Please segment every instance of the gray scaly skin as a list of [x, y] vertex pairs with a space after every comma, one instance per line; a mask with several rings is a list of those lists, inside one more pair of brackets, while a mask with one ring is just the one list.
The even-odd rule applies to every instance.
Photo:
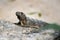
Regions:
[[16, 15], [19, 20], [19, 22], [14, 24], [20, 25], [26, 27], [30, 27], [37, 28], [45, 26], [47, 24], [49, 24], [40, 20], [35, 19], [27, 17], [26, 16], [23, 12], [16, 12]]

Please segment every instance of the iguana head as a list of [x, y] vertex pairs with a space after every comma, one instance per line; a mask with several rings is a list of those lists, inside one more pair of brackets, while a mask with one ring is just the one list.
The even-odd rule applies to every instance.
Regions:
[[26, 17], [24, 13], [22, 12], [17, 11], [16, 14], [17, 18], [20, 20], [26, 20]]

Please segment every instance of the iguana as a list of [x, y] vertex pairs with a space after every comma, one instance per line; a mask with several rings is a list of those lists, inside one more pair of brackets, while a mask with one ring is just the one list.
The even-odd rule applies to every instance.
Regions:
[[19, 21], [20, 22], [14, 24], [25, 26], [28, 27], [28, 26], [30, 27], [34, 27], [38, 28], [42, 26], [45, 26], [47, 23], [40, 20], [35, 19], [27, 17], [26, 16], [23, 12], [16, 12], [16, 15]]

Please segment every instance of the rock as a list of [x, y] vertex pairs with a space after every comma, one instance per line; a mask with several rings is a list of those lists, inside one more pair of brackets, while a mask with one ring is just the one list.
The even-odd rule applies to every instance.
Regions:
[[[49, 29], [43, 30], [39, 30], [35, 28], [28, 27], [24, 27], [18, 26], [10, 22], [2, 20], [0, 20], [0, 40], [52, 40], [56, 37], [54, 36], [59, 36], [55, 34], [55, 30]], [[59, 32], [58, 31], [58, 33], [59, 33]], [[52, 35], [53, 34], [55, 35]]]

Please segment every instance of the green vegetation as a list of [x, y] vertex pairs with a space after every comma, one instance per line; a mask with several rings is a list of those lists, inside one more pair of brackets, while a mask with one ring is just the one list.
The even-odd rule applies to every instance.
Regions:
[[60, 30], [60, 25], [53, 23], [55, 24], [49, 24], [41, 28], [44, 29], [49, 29]]
[[42, 15], [42, 13], [38, 12], [32, 12], [28, 14], [30, 15], [34, 15], [35, 14], [39, 16], [37, 17], [41, 17]]
[[9, 2], [13, 2], [17, 0], [8, 0]]
[[31, 12], [31, 13], [28, 14], [31, 15], [35, 14], [35, 12]]
[[38, 16], [41, 17], [43, 15], [40, 13], [38, 13]]

